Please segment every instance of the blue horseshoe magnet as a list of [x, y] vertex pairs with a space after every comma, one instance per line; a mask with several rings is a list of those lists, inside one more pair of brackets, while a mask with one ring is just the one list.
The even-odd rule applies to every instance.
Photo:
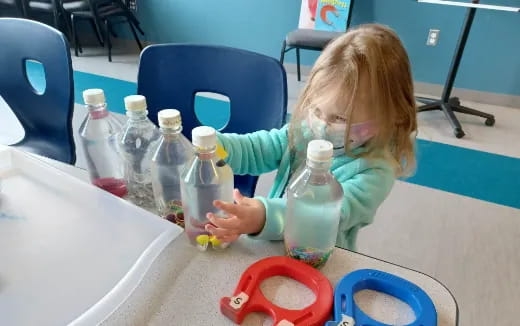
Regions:
[[437, 326], [437, 313], [434, 305], [430, 297], [420, 288], [414, 284], [406, 280], [391, 274], [380, 271], [368, 269], [361, 269], [348, 274], [340, 281], [336, 287], [334, 297], [334, 316], [335, 320], [327, 322], [324, 326], [388, 326], [369, 317], [357, 306], [354, 300], [354, 294], [359, 291], [364, 290], [372, 290], [380, 292], [396, 297], [409, 305], [413, 310], [417, 319], [407, 326]]

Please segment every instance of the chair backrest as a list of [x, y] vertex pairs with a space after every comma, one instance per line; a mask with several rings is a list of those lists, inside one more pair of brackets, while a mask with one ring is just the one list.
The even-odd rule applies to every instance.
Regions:
[[[194, 111], [195, 96], [197, 92], [212, 92], [227, 96], [230, 100], [230, 121], [219, 131], [243, 134], [256, 131], [282, 127], [285, 122], [287, 103], [287, 85], [285, 69], [277, 60], [257, 53], [226, 47], [205, 45], [166, 44], [149, 46], [141, 53], [138, 78], [138, 93], [144, 95], [147, 99], [151, 120], [157, 123], [157, 111], [166, 108], [175, 108], [181, 111], [183, 123], [183, 133], [191, 140], [191, 130], [201, 124]], [[246, 176], [235, 178], [236, 186], [246, 194], [253, 195], [258, 177]]]
[[[34, 21], [12, 18], [1, 18], [0, 23], [0, 83], [0, 94], [19, 120], [25, 131], [25, 137], [20, 143], [13, 145], [22, 147], [29, 151], [71, 164], [75, 162], [75, 148], [72, 130], [72, 120], [74, 104], [73, 75], [69, 47], [62, 33], [51, 27]], [[34, 89], [28, 79], [26, 68], [26, 60], [34, 60], [42, 64], [45, 72], [46, 86], [44, 91], [41, 95]]]

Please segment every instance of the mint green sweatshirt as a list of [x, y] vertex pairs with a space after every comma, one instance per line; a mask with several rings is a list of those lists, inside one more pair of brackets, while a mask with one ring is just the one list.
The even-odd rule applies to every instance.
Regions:
[[[225, 160], [232, 168], [235, 174], [242, 175], [246, 174], [259, 175], [278, 169], [275, 181], [267, 198], [258, 196], [254, 197], [264, 204], [266, 211], [266, 221], [263, 230], [252, 238], [268, 240], [283, 240], [284, 220], [287, 199], [281, 198], [288, 184], [291, 172], [292, 160], [288, 145], [288, 124], [282, 128], [269, 131], [260, 131], [244, 135], [232, 134], [218, 134], [219, 141], [230, 156]], [[395, 179], [393, 170], [385, 160], [369, 160], [361, 158], [351, 158], [344, 154], [333, 158], [331, 172], [342, 186], [344, 193], [341, 211], [341, 216], [336, 245], [342, 248], [355, 250], [355, 246], [358, 230], [372, 222], [377, 209], [390, 192]]]

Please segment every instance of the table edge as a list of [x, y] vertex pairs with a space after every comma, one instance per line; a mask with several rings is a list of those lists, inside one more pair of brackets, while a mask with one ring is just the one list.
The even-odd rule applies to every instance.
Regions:
[[421, 274], [433, 280], [439, 284], [449, 293], [455, 304], [456, 312], [455, 325], [458, 326], [459, 324], [459, 306], [457, 301], [453, 294], [447, 286], [446, 286], [440, 281], [434, 277], [423, 272], [407, 267], [378, 258], [352, 250], [339, 247], [335, 247], [338, 249], [346, 251], [355, 254], [370, 258], [379, 261], [392, 265], [408, 270]]

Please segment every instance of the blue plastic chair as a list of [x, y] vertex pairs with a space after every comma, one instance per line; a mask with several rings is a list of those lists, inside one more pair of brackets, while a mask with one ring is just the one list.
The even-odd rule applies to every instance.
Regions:
[[[18, 119], [25, 131], [25, 137], [19, 142], [12, 145], [31, 152], [67, 163], [74, 164], [76, 159], [72, 128], [72, 120], [74, 104], [73, 77], [69, 46], [62, 33], [51, 27], [34, 21], [11, 18], [1, 18], [0, 23], [0, 89], [0, 94]], [[46, 87], [43, 94], [39, 94], [29, 82], [26, 69], [26, 60], [34, 60], [42, 63], [45, 71]]]
[[[230, 100], [230, 121], [219, 131], [223, 132], [243, 134], [261, 130], [268, 130], [282, 127], [285, 122], [287, 103], [287, 83], [285, 70], [277, 60], [263, 55], [243, 50], [219, 46], [174, 44], [148, 46], [141, 55], [138, 78], [138, 94], [144, 95], [147, 99], [150, 119], [157, 124], [157, 111], [166, 108], [175, 108], [181, 111], [185, 136], [191, 139], [191, 130], [201, 124], [194, 111], [195, 93], [200, 92], [212, 92], [227, 96]], [[253, 197], [258, 177], [246, 175], [247, 176], [235, 176], [235, 186], [245, 195]]]

